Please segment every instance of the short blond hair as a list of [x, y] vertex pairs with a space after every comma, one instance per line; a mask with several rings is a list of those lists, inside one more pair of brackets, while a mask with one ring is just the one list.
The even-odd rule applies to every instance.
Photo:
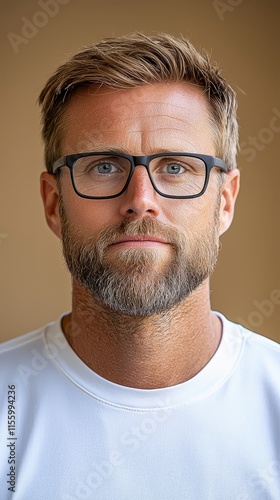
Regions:
[[209, 56], [205, 53], [199, 53], [188, 40], [182, 37], [178, 38], [168, 34], [161, 33], [150, 36], [138, 32], [115, 38], [108, 38], [90, 46], [79, 52], [68, 61], [59, 67], [47, 82], [38, 99], [42, 112], [42, 135], [45, 147], [45, 160], [47, 171], [52, 172], [52, 164], [61, 156], [60, 147], [64, 123], [63, 119], [73, 91], [82, 86], [89, 85], [95, 85], [118, 89], [124, 89], [138, 87], [147, 84], [170, 82], [187, 82], [197, 86], [202, 89], [209, 104], [212, 115], [213, 130], [215, 138], [216, 156], [220, 156], [231, 169], [236, 167], [236, 157], [238, 146], [237, 102], [235, 92], [221, 75], [218, 67], [211, 63]]

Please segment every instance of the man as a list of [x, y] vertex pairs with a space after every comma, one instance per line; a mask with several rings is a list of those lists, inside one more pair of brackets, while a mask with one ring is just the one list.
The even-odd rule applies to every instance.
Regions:
[[[6, 343], [2, 347], [2, 388], [9, 391], [9, 423], [7, 428], [7, 400], [2, 396], [1, 421], [1, 448], [2, 498], [9, 498], [12, 490], [16, 499], [140, 499], [275, 500], [280, 498], [280, 458], [279, 345], [242, 327], [211, 311], [209, 296], [209, 279], [215, 266], [219, 247], [219, 237], [231, 225], [239, 184], [239, 172], [235, 164], [238, 138], [235, 94], [216, 68], [187, 41], [163, 34], [149, 37], [138, 33], [115, 39], [107, 39], [80, 52], [59, 68], [47, 83], [40, 96], [47, 171], [41, 174], [41, 190], [48, 226], [61, 239], [64, 254], [73, 282], [73, 310], [42, 329]], [[3, 443], [8, 431], [7, 448]]]

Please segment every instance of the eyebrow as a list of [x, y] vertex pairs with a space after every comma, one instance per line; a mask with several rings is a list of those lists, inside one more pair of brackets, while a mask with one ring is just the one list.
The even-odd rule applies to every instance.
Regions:
[[[126, 149], [120, 146], [110, 145], [106, 144], [106, 145], [100, 143], [98, 144], [93, 145], [95, 146], [88, 145], [83, 152], [104, 152], [120, 154], [129, 154]], [[152, 149], [149, 154], [149, 155], [158, 154], [164, 154], [174, 152], [188, 152], [181, 148], [173, 149], [159, 148], [157, 149]], [[136, 155], [131, 155], [134, 156]], [[147, 155], [142, 155], [145, 156]]]
[[127, 154], [127, 151], [123, 148], [120, 146], [115, 146], [107, 144], [106, 145], [99, 143], [95, 143], [94, 145], [92, 144], [87, 145], [84, 149], [83, 152], [103, 152], [101, 151], [107, 152], [123, 154]]

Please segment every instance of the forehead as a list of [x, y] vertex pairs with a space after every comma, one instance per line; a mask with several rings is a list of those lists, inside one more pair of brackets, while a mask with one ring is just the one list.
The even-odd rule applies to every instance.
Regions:
[[[201, 89], [188, 83], [164, 83], [158, 84], [144, 85], [140, 87], [119, 90], [110, 88], [98, 88], [91, 86], [78, 88], [71, 98], [64, 116], [62, 147], [62, 154], [69, 154], [80, 151], [109, 149], [110, 145], [126, 152], [132, 147], [134, 154], [150, 154], [158, 152], [160, 148], [177, 150], [196, 151], [199, 147], [201, 153], [214, 154], [209, 149], [211, 141], [213, 147], [213, 130], [211, 109], [208, 100]], [[139, 147], [139, 153], [134, 149]]]

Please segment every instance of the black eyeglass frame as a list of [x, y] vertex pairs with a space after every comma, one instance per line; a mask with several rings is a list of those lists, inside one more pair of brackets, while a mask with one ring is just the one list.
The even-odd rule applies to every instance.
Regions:
[[[213, 168], [218, 168], [225, 173], [229, 173], [229, 168], [222, 159], [207, 155], [179, 152], [160, 153], [146, 156], [134, 156], [125, 154], [117, 153], [110, 151], [104, 152], [93, 152], [81, 153], [64, 156], [55, 161], [52, 168], [52, 174], [57, 175], [62, 167], [68, 167], [70, 171], [73, 188], [77, 195], [83, 198], [90, 199], [110, 199], [115, 198], [123, 194], [128, 187], [134, 171], [137, 166], [144, 166], [148, 173], [149, 178], [153, 187], [158, 194], [166, 198], [177, 199], [189, 199], [196, 198], [204, 194], [209, 183], [210, 173]], [[96, 196], [86, 195], [79, 192], [75, 184], [74, 173], [74, 167], [75, 163], [79, 158], [91, 156], [109, 156], [107, 155], [124, 158], [130, 161], [131, 168], [125, 185], [119, 193], [109, 196]], [[202, 160], [206, 169], [205, 181], [202, 189], [198, 194], [190, 195], [169, 195], [161, 192], [156, 186], [153, 180], [149, 167], [150, 160], [160, 157], [168, 157], [171, 156], [186, 156], [196, 158]]]

